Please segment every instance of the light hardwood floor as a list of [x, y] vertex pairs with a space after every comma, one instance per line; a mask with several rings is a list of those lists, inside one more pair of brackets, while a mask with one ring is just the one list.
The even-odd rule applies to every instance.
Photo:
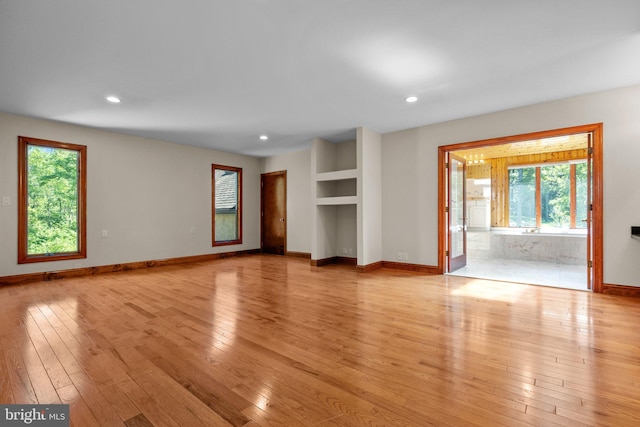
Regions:
[[307, 259], [254, 255], [201, 263], [0, 287], [0, 403], [70, 403], [72, 425], [183, 426], [247, 425], [252, 426], [350, 426], [579, 425], [640, 426], [640, 299], [448, 276], [431, 276], [385, 269], [360, 274], [345, 266], [310, 267]]

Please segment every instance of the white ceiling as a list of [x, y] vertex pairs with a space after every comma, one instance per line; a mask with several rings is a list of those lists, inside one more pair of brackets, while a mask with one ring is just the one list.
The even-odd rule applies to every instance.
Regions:
[[[382, 133], [596, 91], [640, 83], [640, 0], [318, 0], [0, 0], [0, 111], [67, 122], [153, 138], [257, 156], [263, 156], [305, 147], [314, 136], [336, 141], [354, 137], [354, 127], [365, 126]], [[113, 94], [122, 97], [122, 104], [108, 104], [103, 97]], [[403, 99], [410, 94], [421, 98], [413, 105]], [[269, 134], [269, 141], [259, 141], [259, 134]]]

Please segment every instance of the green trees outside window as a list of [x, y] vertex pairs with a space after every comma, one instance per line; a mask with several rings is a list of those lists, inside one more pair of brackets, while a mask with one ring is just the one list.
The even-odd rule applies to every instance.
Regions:
[[587, 183], [588, 175], [586, 162], [583, 162], [575, 164], [575, 188], [576, 200], [574, 212], [575, 224], [575, 228], [587, 228], [587, 217], [588, 213], [587, 204], [588, 203], [587, 192], [588, 187]]
[[66, 252], [75, 252], [78, 248], [77, 208], [78, 170], [78, 153], [70, 150], [56, 149], [46, 147], [28, 146], [28, 153], [28, 234], [27, 251], [29, 255]]
[[586, 228], [587, 204], [587, 165], [586, 161], [572, 163], [564, 163], [536, 166], [516, 167], [509, 169], [509, 227], [516, 227]]
[[526, 168], [509, 169], [509, 227], [536, 227], [536, 167], [528, 167]]
[[557, 164], [553, 165], [540, 167], [541, 214], [541, 225], [544, 227], [569, 228], [571, 212], [570, 209], [570, 164]]
[[19, 208], [19, 263], [33, 262], [86, 257], [85, 242], [85, 195], [86, 181], [85, 177], [86, 147], [70, 144], [20, 137], [19, 142], [20, 171]]

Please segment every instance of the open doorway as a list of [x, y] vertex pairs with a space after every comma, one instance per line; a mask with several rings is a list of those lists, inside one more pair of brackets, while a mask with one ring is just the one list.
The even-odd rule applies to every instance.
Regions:
[[[596, 124], [439, 147], [440, 174], [439, 267], [443, 273], [465, 276], [562, 287], [600, 292], [602, 285], [602, 165], [602, 124]], [[451, 262], [464, 256], [465, 263]]]

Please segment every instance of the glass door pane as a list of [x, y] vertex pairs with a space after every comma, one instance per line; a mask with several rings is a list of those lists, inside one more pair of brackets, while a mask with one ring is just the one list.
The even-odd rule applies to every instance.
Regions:
[[454, 271], [466, 265], [466, 200], [465, 193], [466, 171], [465, 161], [450, 154], [449, 169], [449, 248], [449, 272]]

